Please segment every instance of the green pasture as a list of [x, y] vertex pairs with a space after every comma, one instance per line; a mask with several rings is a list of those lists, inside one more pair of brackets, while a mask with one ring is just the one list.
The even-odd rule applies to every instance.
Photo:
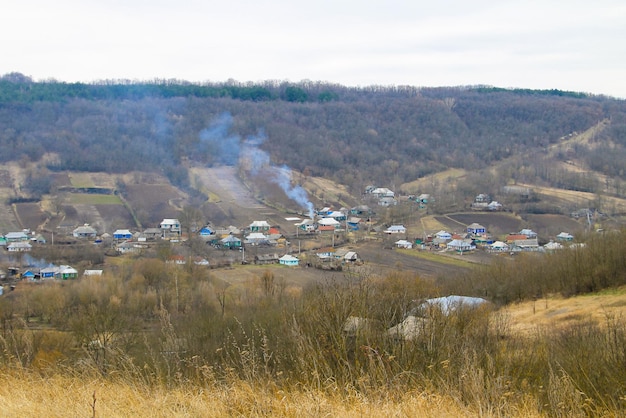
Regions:
[[68, 203], [73, 204], [80, 204], [103, 205], [121, 205], [122, 201], [120, 199], [117, 195], [86, 194], [75, 193], [71, 193], [68, 197]]

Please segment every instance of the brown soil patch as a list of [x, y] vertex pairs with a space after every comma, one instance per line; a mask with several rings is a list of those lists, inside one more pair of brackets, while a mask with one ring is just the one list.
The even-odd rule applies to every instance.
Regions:
[[586, 229], [586, 221], [582, 223], [568, 216], [548, 214], [542, 215], [525, 215], [525, 217], [534, 230], [541, 237], [550, 238], [554, 239], [556, 235], [562, 232], [567, 232], [573, 234], [579, 233]]
[[[125, 206], [121, 205], [94, 205], [99, 214], [100, 217], [104, 220], [105, 224], [102, 232], [107, 232], [111, 233], [117, 229], [121, 229], [134, 227], [135, 223], [131, 215]], [[109, 228], [105, 228], [107, 224]]]
[[47, 216], [41, 209], [40, 205], [37, 203], [15, 203], [16, 210], [19, 215], [19, 219], [23, 228], [27, 228], [32, 230], [36, 230], [43, 225], [47, 218]]
[[519, 231], [522, 227], [523, 221], [520, 217], [507, 213], [460, 213], [447, 215], [447, 217], [465, 226], [475, 222], [485, 226], [489, 232], [496, 235]]
[[140, 185], [127, 185], [126, 188], [125, 198], [133, 209], [144, 227], [157, 225], [165, 218], [177, 218], [180, 208], [180, 201], [185, 197], [179, 190], [172, 186], [167, 184], [142, 184]]

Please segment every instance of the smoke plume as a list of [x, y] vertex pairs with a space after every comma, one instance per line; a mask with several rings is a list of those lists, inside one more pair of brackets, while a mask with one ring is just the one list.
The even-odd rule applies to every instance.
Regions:
[[251, 135], [242, 140], [239, 135], [231, 133], [233, 118], [229, 113], [223, 113], [207, 128], [200, 132], [201, 143], [206, 143], [213, 154], [214, 162], [233, 166], [238, 165], [253, 176], [259, 175], [262, 170], [270, 172], [268, 179], [279, 186], [288, 197], [308, 212], [308, 215], [312, 218], [314, 214], [314, 205], [309, 201], [307, 192], [299, 185], [292, 185], [291, 178], [292, 169], [285, 165], [279, 167], [272, 164], [269, 153], [259, 148], [267, 138], [264, 130], [259, 130], [256, 135]]

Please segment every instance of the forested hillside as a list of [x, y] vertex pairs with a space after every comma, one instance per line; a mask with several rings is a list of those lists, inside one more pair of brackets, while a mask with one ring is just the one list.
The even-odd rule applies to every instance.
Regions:
[[[103, 171], [122, 174], [133, 170], [162, 172], [176, 185], [184, 185], [188, 178], [184, 162], [189, 160], [203, 164], [237, 164], [240, 146], [251, 143], [268, 153], [273, 165], [285, 165], [307, 174], [338, 180], [357, 193], [368, 183], [397, 185], [452, 167], [477, 170], [511, 157], [521, 158], [510, 166], [533, 166], [524, 173], [550, 181], [550, 164], [546, 163], [545, 149], [574, 133], [582, 132], [605, 120], [604, 129], [590, 141], [567, 150], [588, 167], [612, 177], [623, 175], [626, 158], [626, 102], [612, 98], [560, 91], [511, 90], [483, 87], [416, 88], [412, 87], [378, 87], [350, 88], [337, 85], [310, 82], [294, 83], [272, 81], [256, 84], [193, 84], [177, 80], [156, 80], [148, 82], [112, 81], [90, 84], [34, 81], [14, 72], [0, 78], [0, 162], [22, 160], [39, 161], [46, 155], [45, 167], [30, 176], [32, 192], [47, 192], [46, 170]], [[580, 179], [575, 176], [565, 184], [575, 188]], [[551, 158], [572, 158], [562, 153]]]

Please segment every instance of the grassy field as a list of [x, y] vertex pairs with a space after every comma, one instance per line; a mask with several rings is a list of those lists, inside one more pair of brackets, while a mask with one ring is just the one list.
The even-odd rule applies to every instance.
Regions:
[[71, 185], [76, 188], [92, 188], [96, 186], [91, 177], [90, 173], [84, 173], [74, 172], [69, 175], [70, 179]]
[[424, 189], [430, 186], [434, 182], [440, 182], [449, 179], [455, 180], [465, 176], [467, 173], [464, 169], [450, 168], [450, 169], [433, 174], [408, 183], [405, 183], [400, 186], [400, 190], [405, 193], [410, 194], [422, 193]]
[[[140, 365], [128, 364], [125, 369], [104, 377], [87, 365], [81, 370], [68, 370], [39, 360], [34, 370], [5, 365], [0, 371], [0, 416], [45, 417], [225, 417], [403, 417], [407, 416], [430, 417], [472, 417], [623, 416], [619, 405], [593, 405], [574, 387], [570, 387], [566, 375], [551, 383], [549, 404], [541, 404], [536, 396], [508, 390], [504, 381], [501, 387], [484, 386], [487, 380], [491, 385], [497, 382], [477, 372], [459, 377], [470, 396], [463, 396], [456, 391], [447, 391], [426, 386], [400, 390], [391, 385], [365, 391], [352, 387], [342, 387], [331, 381], [320, 381], [318, 387], [293, 383], [277, 384], [260, 376], [243, 379], [238, 377], [217, 378], [211, 365], [198, 367], [195, 381], [182, 379], [165, 382], [156, 377], [142, 374]], [[592, 322], [602, 325], [623, 314], [626, 303], [626, 288], [617, 288], [594, 294], [570, 298], [553, 297], [511, 305], [492, 313], [507, 322], [508, 335], [531, 341], [546, 332]], [[447, 360], [438, 365], [444, 374]], [[55, 353], [48, 353], [46, 358], [53, 359]]]
[[68, 194], [68, 203], [73, 205], [78, 204], [101, 205], [122, 205], [122, 201], [120, 199], [117, 195], [89, 194], [70, 193], [72, 194]]
[[[7, 417], [150, 417], [324, 417], [389, 417], [414, 416], [440, 418], [474, 415], [475, 411], [459, 405], [454, 398], [418, 390], [388, 398], [383, 395], [371, 398], [363, 396], [355, 391], [349, 396], [340, 395], [334, 396], [320, 390], [295, 387], [291, 390], [282, 390], [261, 382], [253, 383], [238, 381], [222, 383], [214, 382], [202, 386], [183, 384], [173, 387], [117, 378], [107, 379], [87, 374], [71, 376], [56, 374], [50, 376], [16, 370], [0, 373], [0, 415]], [[529, 409], [519, 416], [534, 416]]]

